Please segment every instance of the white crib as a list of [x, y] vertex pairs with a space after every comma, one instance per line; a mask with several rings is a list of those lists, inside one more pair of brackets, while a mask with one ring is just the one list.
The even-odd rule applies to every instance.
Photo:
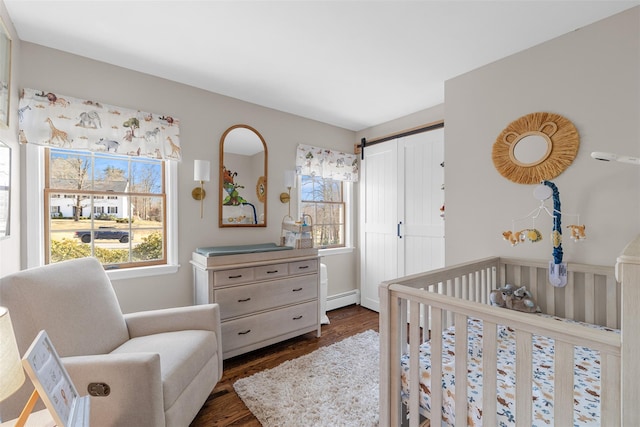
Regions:
[[[640, 236], [627, 246], [619, 257], [615, 268], [568, 263], [568, 282], [565, 288], [555, 288], [547, 283], [548, 263], [499, 257], [488, 258], [385, 282], [380, 285], [380, 337], [381, 343], [380, 426], [420, 425], [429, 419], [431, 426], [447, 425], [454, 417], [456, 426], [478, 425], [497, 426], [498, 403], [496, 330], [506, 324], [515, 335], [514, 402], [514, 425], [534, 425], [532, 355], [534, 337], [548, 337], [554, 343], [553, 420], [556, 426], [574, 425], [574, 346], [595, 350], [599, 355], [599, 424], [605, 426], [634, 425], [640, 417], [640, 369], [636, 360], [640, 352], [640, 317], [636, 314], [640, 304]], [[482, 369], [481, 405], [476, 412], [482, 415], [480, 421], [470, 419], [467, 372], [467, 357], [454, 358], [455, 384], [445, 393], [441, 387], [432, 387], [426, 392], [420, 382], [419, 346], [407, 344], [429, 342], [430, 381], [439, 384], [443, 377], [442, 350], [442, 334], [434, 331], [450, 331], [457, 325], [466, 325], [469, 319], [477, 319], [483, 324], [483, 337], [480, 345]], [[489, 306], [489, 293], [506, 283], [528, 286], [544, 313], [606, 327], [602, 331], [576, 322], [566, 323], [547, 317]], [[457, 328], [454, 353], [461, 356], [473, 352], [467, 341], [467, 328]], [[421, 403], [421, 393], [428, 393], [432, 408], [440, 408], [446, 399], [452, 400], [455, 416], [447, 417], [439, 410], [428, 411]], [[405, 403], [401, 400], [403, 374], [409, 385], [405, 387]], [[408, 368], [402, 374], [401, 359], [408, 354]]]

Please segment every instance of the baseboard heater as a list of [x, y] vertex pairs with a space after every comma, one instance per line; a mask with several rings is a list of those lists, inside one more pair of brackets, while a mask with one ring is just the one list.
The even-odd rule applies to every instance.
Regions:
[[348, 292], [327, 296], [327, 305], [326, 307], [327, 311], [333, 310], [350, 305], [355, 304], [360, 304], [360, 290], [353, 290]]

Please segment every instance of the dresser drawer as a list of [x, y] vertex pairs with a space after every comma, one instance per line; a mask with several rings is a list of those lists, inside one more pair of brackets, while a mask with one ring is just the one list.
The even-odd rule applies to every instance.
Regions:
[[247, 283], [253, 281], [255, 276], [254, 268], [250, 267], [246, 268], [242, 268], [218, 271], [213, 272], [214, 277], [213, 281], [215, 286], [229, 285], [232, 284]]
[[318, 262], [315, 258], [310, 260], [308, 260], [293, 262], [289, 263], [289, 274], [292, 275], [313, 273], [318, 271]]
[[225, 322], [221, 324], [222, 334], [223, 352], [225, 353], [285, 334], [300, 329], [311, 327], [318, 323], [318, 305], [317, 300], [280, 309], [240, 319]]
[[219, 289], [214, 289], [214, 301], [220, 305], [221, 319], [223, 320], [256, 312], [318, 298], [317, 275], [306, 275], [273, 281]]
[[288, 263], [283, 263], [279, 264], [274, 264], [254, 267], [255, 280], [262, 280], [288, 276], [289, 274]]

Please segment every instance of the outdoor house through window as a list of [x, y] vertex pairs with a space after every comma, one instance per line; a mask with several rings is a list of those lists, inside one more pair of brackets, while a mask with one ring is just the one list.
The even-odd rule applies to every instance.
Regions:
[[166, 264], [166, 225], [165, 162], [153, 158], [120, 156], [109, 154], [47, 148], [45, 152], [45, 178], [44, 201], [45, 222], [45, 263], [53, 263], [68, 259], [92, 256], [98, 258], [107, 269], [149, 265]]
[[311, 219], [313, 230], [314, 247], [323, 248], [345, 247], [345, 203], [343, 195], [343, 182], [327, 178], [316, 176], [302, 175], [300, 192], [301, 196], [301, 211], [303, 215], [308, 215]]

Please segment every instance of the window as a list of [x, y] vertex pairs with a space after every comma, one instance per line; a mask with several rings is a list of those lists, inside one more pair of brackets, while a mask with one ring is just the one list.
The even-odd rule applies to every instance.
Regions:
[[165, 188], [165, 161], [147, 158], [116, 156], [103, 153], [95, 153], [48, 148], [43, 150], [45, 158], [44, 194], [43, 211], [57, 214], [45, 216], [44, 263], [50, 263], [87, 256], [96, 256], [107, 269], [167, 264], [167, 198]]
[[300, 190], [300, 209], [302, 214], [310, 216], [313, 229], [314, 247], [321, 248], [346, 247], [346, 208], [344, 187], [347, 183], [333, 179], [307, 175], [302, 175]]

